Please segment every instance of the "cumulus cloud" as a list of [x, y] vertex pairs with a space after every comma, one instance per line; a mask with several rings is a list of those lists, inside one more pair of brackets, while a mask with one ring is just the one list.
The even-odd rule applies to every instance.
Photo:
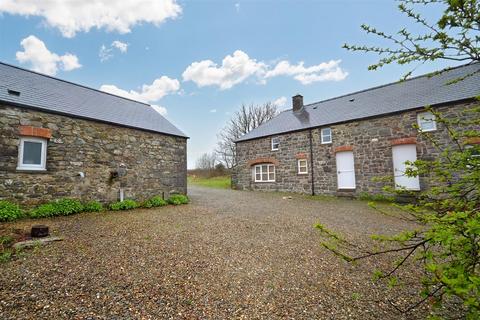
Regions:
[[117, 1], [99, 0], [77, 1], [53, 0], [46, 1], [30, 0], [2, 0], [0, 3], [0, 13], [6, 13], [14, 15], [31, 16], [42, 16], [46, 25], [59, 29], [63, 36], [68, 37], [74, 37], [77, 32], [87, 32], [93, 28], [99, 29], [104, 28], [108, 31], [116, 31], [120, 33], [126, 33], [130, 32], [132, 27], [138, 24], [147, 23], [158, 25], [168, 19], [173, 19], [181, 15], [182, 9], [176, 0], [148, 1], [127, 0]]
[[217, 109], [212, 109], [208, 112], [212, 113], [216, 113], [217, 111]]
[[280, 107], [285, 107], [287, 102], [287, 98], [284, 96], [283, 96], [273, 101], [273, 104], [276, 105], [276, 106], [282, 108]]
[[[172, 79], [166, 76], [163, 76], [159, 78], [154, 80], [152, 84], [148, 85], [144, 84], [139, 91], [131, 90], [129, 91], [121, 89], [114, 85], [105, 84], [100, 87], [100, 90], [106, 92], [141, 102], [148, 103], [156, 102], [166, 95], [176, 92], [180, 89], [180, 82], [176, 79]], [[155, 104], [151, 105], [156, 111], [163, 115], [167, 115], [167, 110], [163, 107]]]
[[126, 53], [128, 49], [129, 44], [127, 43], [122, 42], [118, 40], [114, 40], [111, 45], [108, 47], [102, 44], [99, 51], [99, 55], [101, 62], [107, 61], [108, 60], [113, 57], [113, 53], [114, 49], [118, 49], [121, 53]]
[[223, 59], [221, 67], [219, 66], [211, 60], [205, 60], [198, 62], [194, 62], [186, 68], [182, 75], [184, 81], [193, 81], [200, 87], [215, 85], [219, 87], [223, 90], [228, 89], [241, 82], [253, 75], [263, 73], [265, 68], [264, 64], [252, 59], [245, 53], [243, 51], [237, 50], [232, 55], [228, 55]]
[[289, 76], [305, 85], [319, 81], [341, 81], [347, 77], [349, 74], [340, 67], [341, 60], [334, 60], [307, 67], [302, 61], [297, 64], [292, 64], [286, 60], [281, 61], [273, 65], [251, 58], [244, 52], [240, 50], [236, 50], [232, 55], [227, 55], [222, 61], [220, 66], [211, 60], [205, 60], [194, 62], [186, 68], [182, 75], [184, 81], [192, 81], [200, 87], [209, 86], [218, 86], [221, 90], [230, 89], [235, 85], [243, 82], [250, 78], [255, 78], [258, 83], [265, 84], [268, 79], [280, 76]]
[[340, 67], [341, 60], [332, 60], [308, 67], [305, 67], [303, 61], [295, 65], [290, 63], [289, 61], [283, 60], [278, 63], [273, 69], [266, 72], [265, 79], [280, 76], [292, 76], [304, 85], [319, 81], [340, 81], [345, 79], [349, 74]]
[[16, 60], [23, 64], [29, 64], [32, 70], [49, 75], [54, 75], [60, 70], [69, 71], [82, 67], [76, 55], [68, 53], [61, 55], [52, 52], [48, 49], [43, 41], [32, 35], [31, 35], [24, 39], [20, 43], [24, 50], [16, 52]]

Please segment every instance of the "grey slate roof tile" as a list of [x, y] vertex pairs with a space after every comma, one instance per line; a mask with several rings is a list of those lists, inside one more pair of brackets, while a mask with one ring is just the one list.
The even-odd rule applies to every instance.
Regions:
[[[480, 96], [480, 63], [475, 63], [454, 68], [434, 76], [423, 75], [406, 81], [393, 83], [357, 92], [303, 106], [303, 111], [297, 113], [290, 110], [284, 111], [274, 118], [248, 133], [238, 139], [237, 142], [294, 131], [323, 126], [397, 112], [466, 99]], [[474, 73], [460, 82], [449, 84], [450, 81]]]
[[[21, 107], [38, 109], [47, 112], [51, 112], [100, 121], [128, 127], [136, 128], [186, 138], [186, 135], [172, 124], [149, 105], [144, 103], [128, 99], [76, 84], [0, 62], [0, 101], [17, 105]], [[19, 96], [9, 94], [8, 89], [20, 92]]]

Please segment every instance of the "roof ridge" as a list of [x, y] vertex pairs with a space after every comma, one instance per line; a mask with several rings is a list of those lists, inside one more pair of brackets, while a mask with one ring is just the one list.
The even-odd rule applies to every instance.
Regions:
[[405, 80], [401, 80], [393, 82], [364, 89], [345, 94], [338, 96], [322, 100], [304, 105], [305, 106], [310, 106], [341, 98], [361, 93], [370, 91], [381, 88], [390, 86], [401, 83], [415, 80], [421, 78], [426, 77], [437, 72], [447, 72], [464, 67], [476, 64], [480, 64], [480, 62], [472, 62], [454, 67], [449, 67], [442, 69], [444, 70], [430, 72], [410, 78]]
[[143, 102], [125, 97], [107, 92], [97, 89], [84, 85], [76, 83], [66, 80], [38, 72], [14, 65], [10, 64], [0, 61], [0, 64], [3, 65], [14, 68], [31, 73], [42, 76], [47, 77], [52, 79], [80, 87], [100, 93], [116, 97], [123, 99], [141, 104], [147, 106], [151, 107], [151, 105]]

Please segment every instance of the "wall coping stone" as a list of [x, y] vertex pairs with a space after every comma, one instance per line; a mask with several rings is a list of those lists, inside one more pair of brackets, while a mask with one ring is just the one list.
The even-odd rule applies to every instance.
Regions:
[[25, 136], [38, 137], [42, 138], [49, 139], [52, 137], [52, 133], [50, 129], [46, 128], [42, 128], [22, 125], [23, 126], [19, 126], [19, 132], [20, 136]]

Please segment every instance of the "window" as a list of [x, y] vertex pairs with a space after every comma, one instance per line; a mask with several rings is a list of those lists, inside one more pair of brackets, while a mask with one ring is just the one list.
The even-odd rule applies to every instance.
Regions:
[[278, 150], [279, 148], [279, 143], [280, 145], [279, 138], [280, 137], [272, 137], [271, 142], [271, 150], [274, 151]]
[[419, 130], [423, 132], [434, 131], [436, 130], [436, 123], [435, 116], [430, 112], [422, 112], [417, 115], [418, 127], [419, 125]]
[[299, 159], [298, 162], [298, 174], [307, 174], [308, 172], [308, 168], [307, 159]]
[[323, 128], [321, 131], [321, 143], [323, 144], [327, 144], [332, 142], [332, 133], [331, 128]]
[[20, 139], [18, 163], [17, 170], [37, 170], [39, 171], [46, 170], [46, 162], [47, 140], [39, 138], [26, 137]]
[[255, 182], [275, 182], [275, 166], [272, 164], [263, 164], [259, 165], [254, 166], [254, 174]]

